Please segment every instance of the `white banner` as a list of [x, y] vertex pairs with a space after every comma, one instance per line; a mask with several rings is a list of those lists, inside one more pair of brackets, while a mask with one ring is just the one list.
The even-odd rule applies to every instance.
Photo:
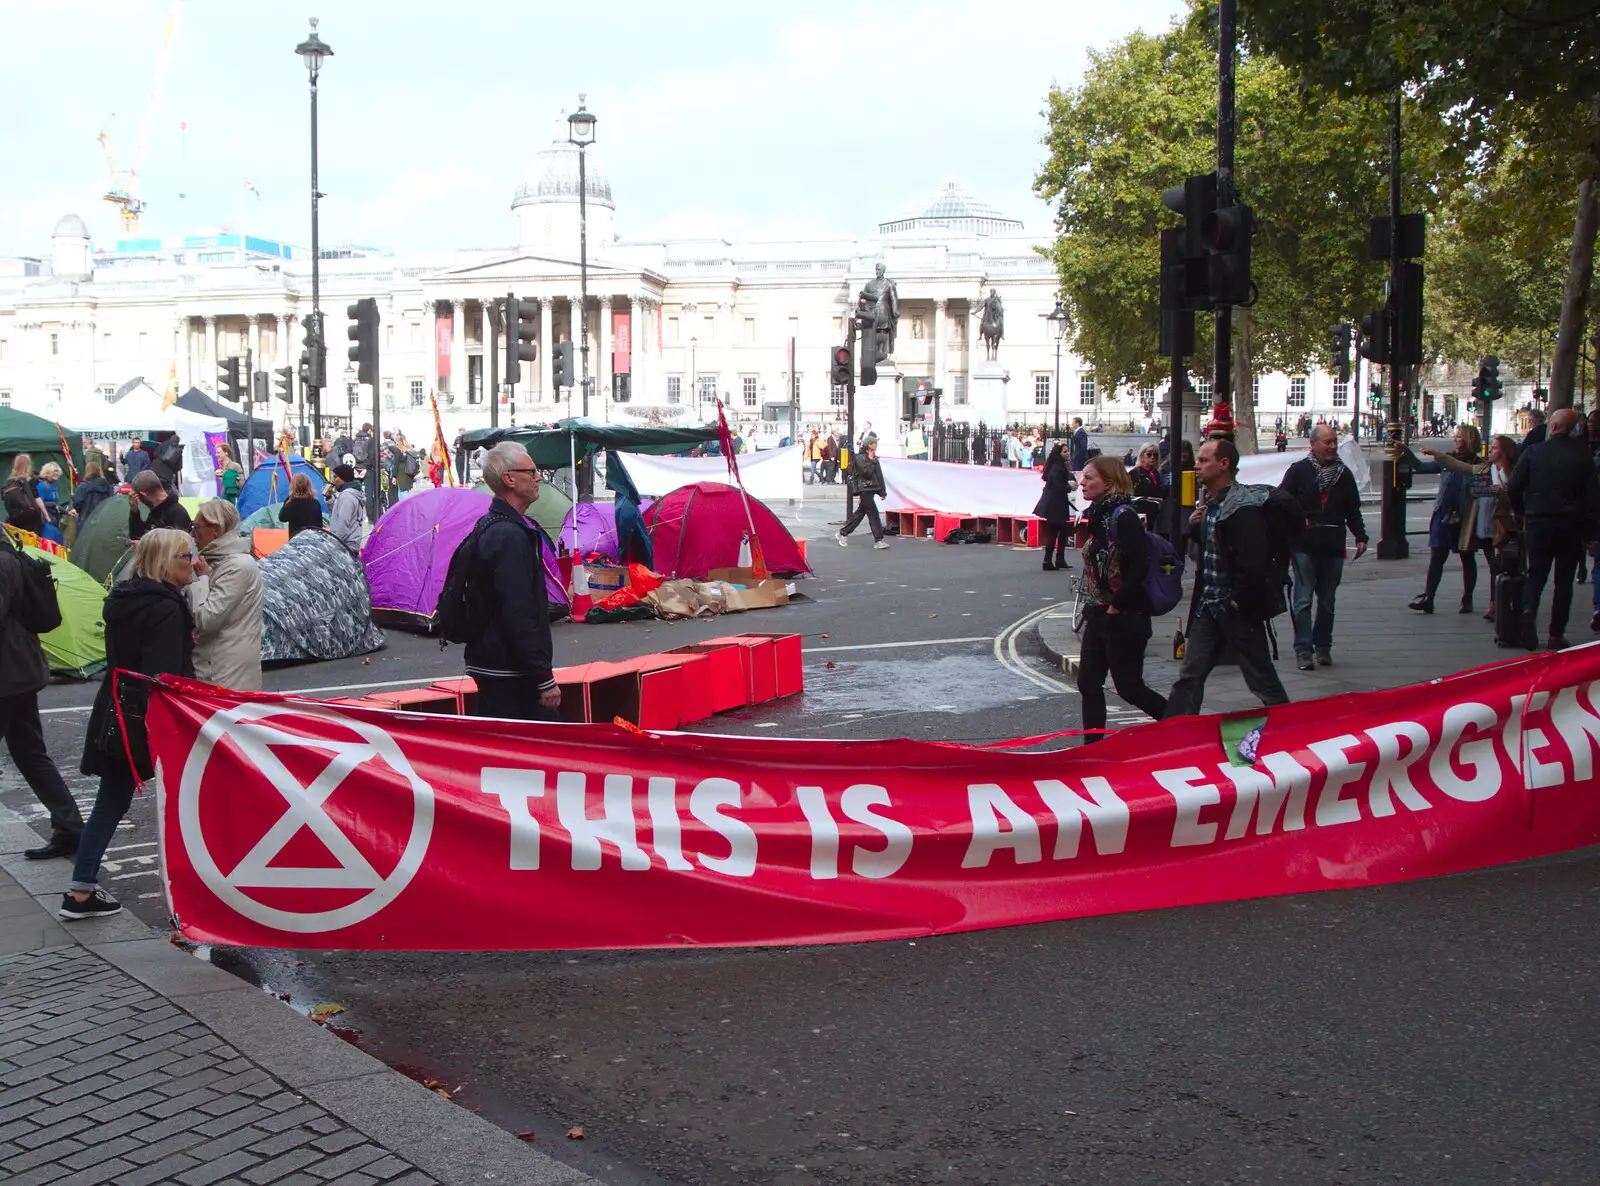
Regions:
[[[640, 494], [645, 497], [659, 498], [683, 486], [703, 481], [714, 481], [732, 484], [725, 459], [721, 456], [694, 458], [648, 455], [624, 452], [622, 456], [627, 470]], [[738, 458], [739, 471], [747, 493], [765, 502], [773, 500], [799, 500], [803, 499], [802, 446], [794, 445], [788, 447], [740, 454]]]

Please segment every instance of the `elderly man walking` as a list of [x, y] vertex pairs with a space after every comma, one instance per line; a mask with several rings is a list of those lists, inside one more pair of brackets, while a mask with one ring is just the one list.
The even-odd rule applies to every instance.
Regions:
[[466, 670], [477, 683], [476, 715], [487, 717], [556, 722], [562, 695], [553, 674], [553, 654], [540, 534], [525, 516], [528, 509], [539, 497], [540, 474], [522, 445], [504, 441], [488, 451], [483, 461], [483, 479], [495, 497], [473, 532], [473, 579], [483, 591], [484, 622], [481, 633], [465, 645]]
[[[1356, 539], [1355, 560], [1367, 550], [1368, 544], [1356, 478], [1338, 457], [1337, 431], [1323, 424], [1312, 429], [1310, 456], [1289, 466], [1279, 486], [1297, 500], [1308, 524], [1293, 554], [1293, 579], [1292, 611], [1297, 667], [1303, 671], [1330, 665], [1335, 599], [1344, 566], [1347, 529]], [[1313, 600], [1317, 605], [1313, 622]]]
[[1585, 542], [1595, 539], [1595, 517], [1600, 504], [1600, 487], [1588, 444], [1573, 434], [1580, 417], [1571, 409], [1560, 409], [1549, 418], [1547, 439], [1522, 452], [1506, 488], [1513, 515], [1525, 525], [1528, 566], [1523, 591], [1521, 641], [1528, 650], [1538, 649], [1537, 614], [1544, 587], [1554, 569], [1550, 624], [1547, 639], [1549, 649], [1558, 650], [1568, 645], [1564, 635], [1571, 607], [1574, 577]]

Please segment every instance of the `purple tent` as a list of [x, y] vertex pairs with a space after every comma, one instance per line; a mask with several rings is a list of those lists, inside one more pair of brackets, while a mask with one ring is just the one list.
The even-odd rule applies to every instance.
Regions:
[[[480, 491], [456, 488], [440, 488], [414, 493], [385, 512], [367, 538], [361, 557], [371, 590], [373, 617], [382, 623], [429, 630], [452, 555], [488, 508], [492, 497]], [[545, 584], [553, 616], [567, 611], [569, 604], [555, 559], [555, 549], [544, 530], [534, 523], [544, 542]]]
[[[580, 503], [573, 505], [563, 520], [560, 532], [560, 545], [580, 558], [598, 552], [608, 563], [617, 564], [622, 561], [615, 520], [615, 506], [611, 503]], [[577, 541], [574, 548], [574, 529]]]

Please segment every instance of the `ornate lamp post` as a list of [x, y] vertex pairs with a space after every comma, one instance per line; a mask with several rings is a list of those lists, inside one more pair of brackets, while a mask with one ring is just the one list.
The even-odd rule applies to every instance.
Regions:
[[594, 142], [597, 118], [586, 110], [585, 95], [579, 94], [579, 109], [569, 116], [569, 142], [578, 147], [579, 155], [580, 243], [580, 339], [582, 398], [582, 415], [587, 416], [589, 412], [589, 347], [587, 293], [586, 170], [586, 147]]
[[1060, 370], [1061, 348], [1066, 330], [1068, 319], [1063, 302], [1058, 300], [1054, 309], [1046, 318], [1051, 326], [1055, 343], [1055, 375], [1053, 391], [1054, 399], [1054, 437], [1059, 438], [1061, 434], [1060, 415]]
[[322, 435], [321, 410], [321, 393], [326, 380], [326, 361], [325, 338], [320, 302], [319, 202], [321, 195], [318, 186], [318, 82], [323, 61], [334, 54], [331, 48], [317, 34], [318, 19], [313, 16], [310, 20], [310, 32], [306, 40], [298, 45], [295, 52], [302, 57], [308, 70], [310, 90], [311, 216], [312, 313], [315, 337], [310, 350], [312, 389], [313, 434], [319, 440]]

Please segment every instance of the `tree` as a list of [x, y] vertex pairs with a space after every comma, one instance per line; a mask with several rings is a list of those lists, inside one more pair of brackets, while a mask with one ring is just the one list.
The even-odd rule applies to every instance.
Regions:
[[1566, 195], [1564, 222], [1570, 230], [1551, 385], [1551, 408], [1571, 407], [1575, 372], [1593, 275], [1596, 234], [1600, 226], [1600, 4], [1593, 0], [1560, 0], [1535, 6], [1534, 0], [1431, 0], [1427, 5], [1396, 0], [1253, 0], [1240, 14], [1248, 43], [1278, 56], [1326, 94], [1379, 96], [1402, 90], [1424, 109], [1439, 114], [1470, 167], [1493, 177], [1508, 149], [1543, 172], [1547, 182], [1539, 215], [1549, 228], [1551, 193]]
[[[1174, 222], [1159, 200], [1162, 191], [1215, 166], [1216, 56], [1214, 36], [1200, 19], [1190, 19], [1158, 35], [1138, 33], [1091, 57], [1081, 86], [1050, 91], [1047, 114], [1049, 159], [1035, 181], [1036, 192], [1056, 205], [1058, 238], [1050, 250], [1071, 313], [1075, 349], [1107, 384], [1162, 382], [1166, 370], [1157, 355], [1159, 229]], [[1253, 369], [1298, 370], [1322, 355], [1329, 323], [1351, 320], [1381, 303], [1382, 270], [1366, 262], [1363, 248], [1371, 215], [1382, 210], [1387, 164], [1387, 106], [1380, 98], [1306, 98], [1297, 76], [1267, 54], [1242, 54], [1237, 70], [1235, 175], [1242, 200], [1255, 211], [1252, 275], [1260, 294], [1242, 334], [1251, 367], [1235, 367], [1235, 391], [1249, 392]], [[1450, 173], [1442, 167], [1435, 119], [1415, 111], [1411, 172], [1433, 190], [1448, 188]], [[1209, 318], [1200, 318], [1199, 353], [1212, 352]], [[1253, 440], [1253, 419], [1241, 436]]]

